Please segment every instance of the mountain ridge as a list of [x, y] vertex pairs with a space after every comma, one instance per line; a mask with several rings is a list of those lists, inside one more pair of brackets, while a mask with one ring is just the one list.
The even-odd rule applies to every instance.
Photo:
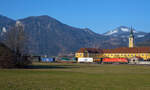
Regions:
[[[32, 16], [21, 19], [16, 20], [16, 21], [12, 20], [13, 23], [17, 21], [19, 20], [24, 26], [25, 30], [25, 32], [29, 35], [32, 40], [32, 42], [30, 43], [34, 43], [34, 46], [28, 45], [32, 47], [33, 51], [33, 53], [31, 54], [38, 55], [46, 55], [55, 56], [60, 54], [74, 52], [78, 50], [78, 49], [83, 47], [102, 48], [113, 48], [125, 46], [127, 47], [128, 45], [128, 38], [129, 32], [125, 33], [125, 34], [123, 33], [122, 33], [117, 36], [109, 35], [107, 36], [103, 34], [99, 34], [94, 32], [88, 28], [78, 28], [70, 26], [71, 25], [64, 24], [61, 22], [47, 15], [43, 15], [39, 16]], [[140, 37], [140, 40], [139, 38], [135, 38], [138, 39], [135, 41], [144, 41], [145, 39], [144, 37]], [[15, 25], [13, 24], [7, 24], [3, 26], [5, 27], [6, 25], [6, 28]], [[120, 26], [120, 28], [125, 28], [124, 31], [124, 32], [129, 30], [125, 29], [129, 27], [124, 26]], [[126, 36], [124, 37], [123, 38], [123, 34]], [[1, 21], [0, 19], [0, 23], [2, 23]], [[138, 35], [140, 34], [135, 33]], [[117, 30], [119, 28], [118, 26]], [[147, 38], [149, 36], [148, 34]], [[146, 34], [145, 35], [146, 37]], [[141, 39], [142, 38], [144, 39]]]

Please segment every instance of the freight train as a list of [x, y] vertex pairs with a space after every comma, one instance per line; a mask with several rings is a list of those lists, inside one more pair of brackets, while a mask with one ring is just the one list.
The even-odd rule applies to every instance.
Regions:
[[114, 63], [125, 64], [129, 63], [129, 60], [125, 58], [93, 58], [95, 59], [91, 58], [78, 58], [77, 62], [80, 62], [78, 63], [82, 62], [87, 63], [88, 62], [93, 63], [91, 62], [96, 62], [102, 64], [113, 64]]

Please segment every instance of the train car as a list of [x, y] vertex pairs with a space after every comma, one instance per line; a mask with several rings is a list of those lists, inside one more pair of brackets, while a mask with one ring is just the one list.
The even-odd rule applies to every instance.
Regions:
[[128, 59], [124, 58], [105, 58], [101, 61], [105, 64], [111, 64], [115, 63], [122, 64], [127, 64], [128, 63]]
[[93, 58], [93, 62], [100, 64], [102, 63], [102, 58]]
[[42, 57], [41, 58], [41, 62], [54, 62], [56, 60], [54, 58]]
[[78, 62], [84, 63], [88, 63], [91, 62], [89, 63], [93, 62], [93, 58], [78, 58]]
[[63, 57], [61, 57], [58, 61], [58, 62], [65, 63], [76, 63], [77, 59], [76, 61], [76, 58]]

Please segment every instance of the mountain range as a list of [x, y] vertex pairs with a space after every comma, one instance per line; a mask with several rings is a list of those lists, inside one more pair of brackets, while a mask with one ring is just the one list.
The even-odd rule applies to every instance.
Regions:
[[[20, 21], [24, 26], [25, 31], [30, 38], [31, 39], [29, 44], [27, 45], [30, 46], [32, 49], [32, 53], [30, 54], [37, 55], [45, 55], [54, 56], [58, 55], [65, 54], [77, 51], [78, 49], [83, 47], [100, 48], [110, 48], [123, 47], [128, 46], [128, 37], [130, 32], [130, 28], [125, 26], [120, 26], [113, 30], [111, 30], [103, 34], [98, 34], [87, 28], [78, 28], [67, 25], [51, 17], [46, 15], [38, 16], [31, 16], [26, 18], [15, 20], [9, 18], [5, 16], [0, 15], [0, 33], [1, 37], [4, 33], [6, 33], [8, 28], [13, 26], [14, 24], [15, 26], [16, 21]], [[135, 38], [137, 43], [136, 44], [140, 46], [146, 45], [146, 46], [150, 45], [150, 33], [143, 32], [139, 31], [137, 31], [134, 29]], [[32, 46], [31, 44], [32, 42]]]

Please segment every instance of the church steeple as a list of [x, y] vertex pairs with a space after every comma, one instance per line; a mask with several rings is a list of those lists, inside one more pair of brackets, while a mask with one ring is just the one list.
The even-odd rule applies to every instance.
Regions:
[[131, 29], [129, 39], [129, 48], [133, 48], [134, 46], [134, 39], [133, 30], [131, 26]]

